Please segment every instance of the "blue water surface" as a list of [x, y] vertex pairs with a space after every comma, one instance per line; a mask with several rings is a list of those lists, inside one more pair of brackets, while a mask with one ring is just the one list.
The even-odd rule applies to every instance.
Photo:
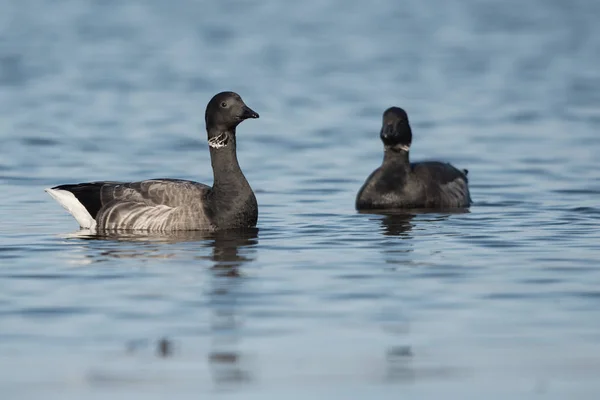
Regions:
[[[0, 0], [0, 387], [3, 399], [207, 398], [256, 399], [374, 399], [505, 398], [597, 399], [600, 392], [600, 82], [600, 2], [592, 0], [481, 1], [309, 0], [298, 2], [264, 0], [178, 1], [142, 0]], [[204, 128], [204, 107], [213, 94], [223, 90], [236, 90], [262, 118], [242, 123], [237, 132], [240, 165], [256, 193], [260, 209], [258, 230], [241, 234], [113, 237], [95, 238], [78, 232], [77, 223], [42, 190], [63, 183], [167, 177], [213, 182]], [[373, 215], [354, 212], [355, 193], [383, 156], [378, 134], [382, 111], [393, 104], [407, 109], [413, 128], [412, 160], [437, 159], [468, 169], [474, 205], [468, 213]]]

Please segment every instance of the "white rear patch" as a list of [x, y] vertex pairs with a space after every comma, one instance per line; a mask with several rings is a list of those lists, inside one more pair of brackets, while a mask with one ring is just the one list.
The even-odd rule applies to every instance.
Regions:
[[71, 192], [63, 190], [46, 188], [45, 191], [73, 216], [79, 224], [82, 229], [94, 229], [96, 225], [96, 221], [92, 217], [87, 210]]

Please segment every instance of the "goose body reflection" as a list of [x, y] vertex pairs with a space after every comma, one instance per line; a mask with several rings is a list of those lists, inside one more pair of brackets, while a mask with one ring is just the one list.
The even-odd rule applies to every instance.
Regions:
[[[252, 379], [253, 374], [247, 358], [238, 348], [240, 339], [236, 332], [241, 330], [239, 314], [243, 305], [237, 298], [240, 288], [244, 286], [243, 267], [255, 260], [255, 248], [258, 244], [258, 228], [247, 229], [211, 232], [199, 231], [179, 231], [166, 234], [151, 232], [104, 232], [99, 234], [89, 230], [81, 230], [65, 236], [73, 245], [83, 247], [88, 264], [102, 262], [108, 258], [141, 261], [158, 258], [167, 259], [183, 258], [197, 261], [190, 264], [192, 268], [209, 268], [211, 272], [206, 283], [208, 287], [206, 291], [197, 293], [198, 299], [186, 305], [197, 309], [199, 303], [210, 313], [208, 333], [212, 343], [207, 359], [215, 384], [219, 386], [230, 386], [246, 382]], [[163, 357], [170, 354], [171, 349], [160, 348], [166, 346], [164, 342], [159, 342], [159, 355]], [[190, 258], [189, 252], [197, 253]]]
[[[99, 233], [89, 230], [81, 230], [64, 236], [65, 239], [72, 240], [76, 243], [95, 242], [99, 241], [106, 242], [99, 253], [86, 253], [84, 265], [100, 261], [105, 258], [175, 258], [184, 251], [191, 251], [199, 253], [194, 259], [210, 261], [211, 267], [230, 275], [238, 275], [240, 267], [246, 262], [252, 261], [252, 257], [246, 254], [241, 254], [242, 250], [255, 247], [258, 243], [258, 228], [247, 228], [238, 230], [209, 232], [203, 231], [177, 231], [168, 233], [148, 232], [107, 232]], [[201, 248], [212, 248], [211, 254], [204, 255]], [[189, 247], [189, 243], [194, 243], [199, 246]], [[93, 245], [89, 248], [96, 248], [100, 246]], [[135, 244], [128, 247], [127, 243]]]
[[383, 214], [381, 219], [382, 233], [387, 236], [396, 236], [404, 238], [411, 238], [410, 233], [414, 226], [413, 222], [411, 221], [415, 218], [415, 214], [405, 213], [392, 213], [388, 214]]

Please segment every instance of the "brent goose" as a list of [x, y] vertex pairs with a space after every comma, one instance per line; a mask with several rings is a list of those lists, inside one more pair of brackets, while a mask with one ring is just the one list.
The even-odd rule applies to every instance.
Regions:
[[244, 119], [259, 118], [258, 114], [247, 106], [238, 94], [233, 92], [222, 92], [215, 95], [206, 106], [205, 120], [214, 179], [212, 187], [197, 182], [175, 179], [153, 179], [135, 182], [123, 182], [107, 181], [62, 185], [44, 190], [72, 214], [82, 228], [96, 230], [138, 230], [160, 232], [202, 230], [212, 231], [257, 226], [258, 208], [255, 196], [238, 163], [236, 152], [236, 128]]
[[409, 162], [409, 151], [412, 140], [412, 133], [407, 114], [404, 110], [398, 107], [391, 107], [384, 112], [380, 137], [384, 145], [384, 155], [382, 165], [369, 176], [357, 195], [355, 206], [357, 210], [398, 209], [420, 209], [467, 208], [472, 203], [468, 187], [467, 170], [459, 170], [447, 163], [433, 161], [414, 163]]

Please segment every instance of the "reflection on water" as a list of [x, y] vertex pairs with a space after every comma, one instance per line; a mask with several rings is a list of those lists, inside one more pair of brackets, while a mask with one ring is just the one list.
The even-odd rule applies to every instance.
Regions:
[[430, 264], [429, 259], [423, 259], [418, 262], [409, 256], [413, 253], [415, 244], [413, 240], [415, 236], [413, 229], [418, 225], [420, 230], [431, 230], [435, 231], [437, 225], [448, 220], [454, 215], [471, 213], [468, 209], [417, 210], [394, 210], [364, 211], [359, 213], [372, 215], [373, 222], [377, 221], [381, 227], [379, 231], [384, 239], [381, 244], [381, 252], [386, 263], [394, 269], [399, 266], [408, 265], [426, 265]]
[[[251, 229], [214, 232], [190, 231], [165, 234], [138, 232], [104, 232], [99, 234], [84, 230], [64, 236], [70, 240], [79, 241], [79, 245], [89, 243], [105, 242], [110, 247], [99, 252], [94, 252], [96, 245], [90, 246], [87, 257], [90, 262], [97, 262], [107, 258], [134, 258], [142, 260], [150, 258], [176, 258], [185, 248], [173, 245], [186, 244], [185, 250], [189, 251], [189, 243], [197, 244], [196, 250], [199, 254], [192, 258], [199, 261], [199, 266], [203, 266], [205, 261], [210, 261], [212, 274], [208, 294], [209, 300], [211, 349], [207, 357], [216, 387], [225, 387], [249, 381], [251, 377], [250, 369], [243, 354], [238, 350], [241, 338], [242, 323], [239, 313], [238, 297], [243, 290], [244, 280], [241, 270], [244, 265], [255, 260], [255, 252], [252, 248], [258, 244], [258, 228]], [[173, 339], [163, 338], [157, 342], [157, 355], [162, 358], [173, 356]], [[130, 350], [139, 347], [140, 343], [147, 345], [151, 341], [145, 340], [128, 343]], [[207, 255], [202, 254], [206, 248], [211, 248], [211, 253]], [[124, 246], [129, 242], [134, 243], [132, 247]]]
[[414, 381], [415, 377], [415, 373], [412, 361], [413, 354], [410, 346], [398, 346], [396, 347], [391, 347], [387, 350], [386, 357], [387, 364], [385, 380], [392, 382], [397, 382], [410, 383]]
[[247, 229], [247, 230], [232, 232], [220, 232], [213, 234], [213, 242], [212, 240], [213, 251], [211, 259], [214, 261], [213, 269], [215, 269], [217, 273], [229, 276], [239, 276], [239, 267], [248, 262], [253, 260], [253, 254], [240, 254], [239, 249], [251, 247], [258, 244], [258, 229]]
[[410, 232], [414, 226], [414, 224], [410, 222], [415, 218], [415, 215], [406, 213], [404, 214], [397, 213], [399, 214], [384, 214], [381, 220], [382, 230], [384, 235], [389, 236], [398, 236], [404, 239], [410, 239], [411, 237]]
[[413, 210], [378, 210], [361, 211], [358, 213], [382, 216], [380, 220], [383, 234], [387, 236], [398, 236], [404, 239], [409, 239], [413, 237], [409, 234], [415, 225], [412, 221], [419, 215], [419, 222], [439, 222], [447, 220], [452, 215], [471, 213], [469, 209], [445, 209], [427, 210], [415, 209]]
[[[84, 260], [79, 260], [83, 264], [89, 264], [93, 262], [100, 262], [108, 258], [138, 258], [142, 259], [157, 258], [170, 258], [177, 257], [180, 247], [171, 245], [188, 244], [185, 249], [189, 250], [189, 243], [198, 243], [198, 250], [208, 247], [212, 249], [212, 255], [196, 255], [196, 259], [214, 261], [213, 268], [221, 270], [225, 274], [238, 274], [238, 267], [244, 262], [249, 260], [246, 256], [237, 254], [239, 248], [255, 246], [258, 242], [258, 228], [249, 228], [249, 229], [218, 232], [192, 231], [182, 231], [165, 233], [143, 232], [107, 232], [97, 233], [86, 230], [82, 230], [62, 236], [72, 242], [73, 246], [82, 248]], [[95, 243], [88, 246], [89, 252], [85, 252], [86, 242], [97, 242], [100, 241], [105, 242], [106, 246], [101, 247], [102, 251], [95, 251], [99, 248]], [[122, 244], [128, 242], [133, 243], [131, 247]]]
[[239, 298], [244, 282], [243, 275], [240, 271], [242, 267], [255, 259], [255, 251], [241, 252], [240, 249], [250, 248], [258, 243], [257, 234], [259, 229], [251, 229], [233, 233], [227, 232], [219, 232], [214, 235], [213, 244], [212, 260], [214, 263], [212, 269], [214, 273], [211, 280], [211, 288], [208, 295], [211, 306], [211, 350], [208, 356], [208, 361], [211, 368], [212, 376], [217, 387], [221, 387], [239, 384], [251, 380], [250, 367], [246, 365], [245, 358], [239, 349], [242, 336], [243, 322], [239, 313]]

